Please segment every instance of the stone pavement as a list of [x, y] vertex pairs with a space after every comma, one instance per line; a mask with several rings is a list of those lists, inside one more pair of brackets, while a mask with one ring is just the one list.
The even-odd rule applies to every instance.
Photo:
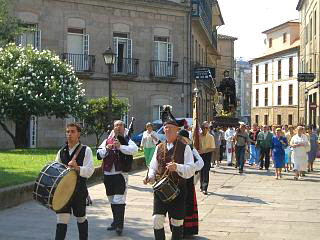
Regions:
[[[294, 181], [292, 173], [284, 174], [281, 180], [274, 179], [273, 172], [260, 171], [246, 166], [244, 175], [239, 175], [235, 168], [223, 166], [210, 171], [210, 178], [209, 195], [206, 196], [199, 192], [199, 183], [197, 187], [197, 193], [200, 223], [200, 229], [199, 236], [192, 238], [203, 240], [209, 239], [266, 240], [277, 240], [320, 239], [320, 165], [317, 161], [315, 165], [316, 172], [309, 174], [302, 181]], [[116, 236], [115, 232], [110, 232], [105, 229], [111, 223], [111, 211], [106, 199], [104, 187], [102, 183], [95, 184], [88, 189], [93, 200], [93, 206], [88, 207], [89, 233], [89, 240], [126, 239], [133, 239], [138, 240], [153, 239], [152, 221], [151, 221], [153, 198], [151, 186], [142, 185], [142, 180], [147, 171], [135, 171], [129, 177], [129, 187], [125, 220], [125, 228], [122, 237]], [[30, 201], [17, 207], [0, 211], [0, 240], [41, 240], [54, 239], [56, 221], [54, 212], [43, 207], [34, 201]], [[78, 239], [75, 217], [68, 225], [67, 239], [74, 240]], [[166, 222], [167, 239], [169, 239], [169, 229]]]

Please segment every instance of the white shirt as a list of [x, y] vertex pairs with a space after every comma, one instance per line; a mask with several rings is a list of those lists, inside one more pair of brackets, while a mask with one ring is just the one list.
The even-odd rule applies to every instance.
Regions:
[[[143, 134], [141, 144], [144, 148], [151, 148], [155, 147], [157, 143], [159, 140], [159, 138], [156, 132], [155, 131], [151, 131], [151, 133], [147, 132], [149, 131], [144, 131]], [[156, 139], [156, 140], [152, 137], [153, 135]]]
[[[86, 148], [85, 155], [83, 162], [83, 166], [80, 166], [80, 171], [79, 175], [82, 177], [86, 178], [90, 178], [92, 175], [94, 171], [93, 157], [91, 148], [87, 146]], [[69, 155], [71, 156], [73, 152], [74, 152], [76, 148], [80, 143], [77, 143], [73, 148], [69, 149]], [[56, 157], [55, 161], [58, 162], [62, 163], [61, 159], [60, 158], [60, 151], [62, 150], [59, 150], [56, 156]]]
[[[120, 149], [119, 150], [124, 154], [129, 155], [133, 155], [137, 153], [138, 152], [138, 148], [136, 144], [130, 139], [128, 143], [128, 145], [120, 145]], [[99, 152], [99, 154], [102, 159], [106, 157], [108, 154], [109, 153], [107, 148], [106, 147], [106, 143], [107, 139], [105, 139], [99, 147], [98, 151], [97, 149], [97, 155]], [[115, 171], [115, 168], [114, 163], [110, 172], [104, 171], [104, 174], [107, 175], [113, 175], [121, 173], [121, 171]]]
[[[177, 162], [177, 167], [176, 171], [179, 176], [183, 178], [187, 179], [193, 176], [196, 170], [196, 166], [194, 162], [193, 154], [191, 150], [190, 146], [186, 145], [184, 153], [184, 164], [178, 164]], [[151, 180], [151, 182], [155, 180], [155, 177], [158, 170], [158, 166], [157, 155], [158, 145], [156, 148], [151, 161], [150, 164], [148, 176]], [[173, 147], [172, 143], [168, 143], [166, 144], [168, 151]]]
[[227, 142], [231, 142], [233, 135], [234, 137], [235, 132], [232, 128], [228, 128], [225, 133], [225, 139]]

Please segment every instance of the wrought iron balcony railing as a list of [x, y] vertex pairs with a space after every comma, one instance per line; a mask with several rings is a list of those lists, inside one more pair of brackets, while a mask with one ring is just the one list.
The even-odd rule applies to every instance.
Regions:
[[151, 71], [150, 73], [151, 77], [164, 78], [177, 78], [178, 74], [178, 64], [177, 62], [167, 61], [151, 60], [150, 63], [150, 67]]
[[62, 55], [62, 59], [67, 61], [68, 63], [72, 65], [76, 73], [77, 72], [94, 72], [95, 62], [95, 56], [93, 55], [81, 54], [63, 53]]
[[137, 76], [139, 71], [139, 61], [138, 59], [128, 58], [122, 58], [116, 57], [115, 62], [113, 66], [113, 74], [119, 74], [124, 75]]

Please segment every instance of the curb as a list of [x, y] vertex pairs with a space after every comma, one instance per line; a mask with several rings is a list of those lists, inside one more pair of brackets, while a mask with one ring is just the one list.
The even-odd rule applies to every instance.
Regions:
[[[33, 192], [34, 182], [28, 182], [30, 183], [26, 183], [14, 186], [7, 187], [0, 189], [0, 210], [13, 207], [33, 199], [32, 192]], [[132, 165], [132, 169], [130, 172], [143, 169], [145, 168], [145, 162], [144, 157], [140, 157], [138, 158], [134, 158], [133, 164]], [[101, 181], [102, 177], [102, 172], [100, 167], [96, 167], [94, 172], [90, 179], [88, 180], [87, 184], [91, 184], [95, 182]]]

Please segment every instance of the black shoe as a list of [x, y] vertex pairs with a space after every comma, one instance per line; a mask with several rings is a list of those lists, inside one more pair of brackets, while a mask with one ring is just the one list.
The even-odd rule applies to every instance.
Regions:
[[239, 170], [239, 173], [242, 174], [243, 172], [243, 170]]
[[119, 236], [123, 235], [122, 234], [123, 228], [117, 227], [116, 228], [116, 232], [118, 235]]
[[263, 170], [263, 167], [260, 167], [259, 170]]
[[111, 231], [116, 230], [116, 226], [115, 228], [114, 223], [113, 223], [106, 229], [109, 231]]
[[232, 163], [229, 163], [228, 166], [232, 166]]

